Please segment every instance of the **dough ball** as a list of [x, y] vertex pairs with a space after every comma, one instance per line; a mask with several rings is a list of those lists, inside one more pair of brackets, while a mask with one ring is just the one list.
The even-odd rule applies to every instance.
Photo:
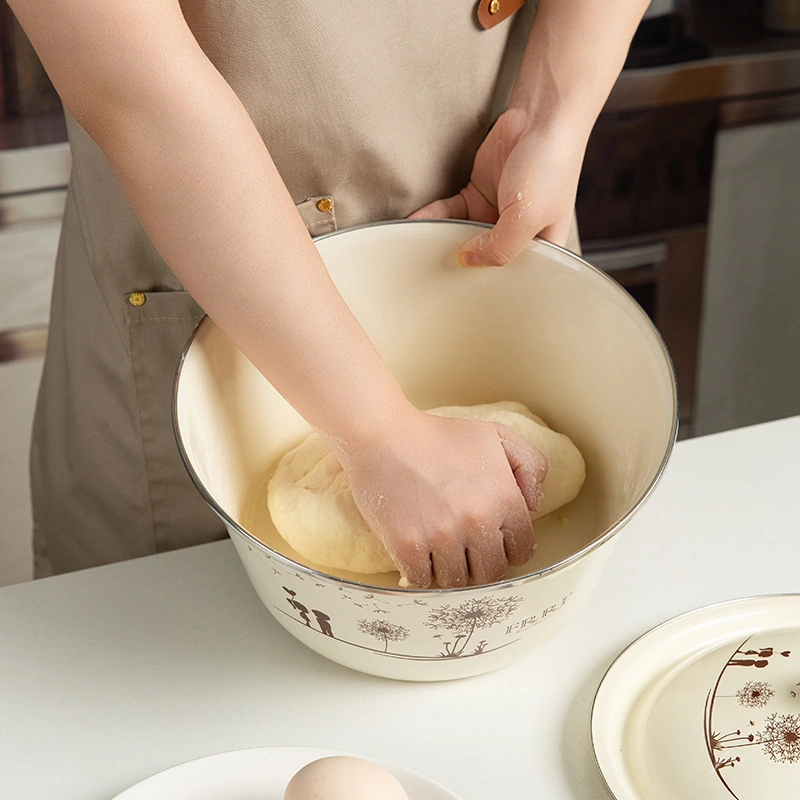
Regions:
[[408, 796], [399, 781], [385, 769], [369, 761], [351, 756], [331, 756], [316, 760], [306, 765], [293, 776], [285, 790], [283, 800], [409, 800]]
[[[297, 553], [318, 566], [366, 574], [394, 571], [395, 566], [387, 551], [366, 525], [353, 500], [346, 475], [323, 439], [315, 432], [283, 457], [268, 485], [268, 507], [274, 524], [279, 533]], [[541, 450], [548, 460], [548, 472], [542, 488], [543, 500], [540, 508], [531, 515], [534, 521], [572, 500], [578, 493], [585, 479], [585, 464], [580, 452], [567, 436], [554, 431], [520, 403], [504, 401], [485, 405], [441, 407], [430, 411], [443, 416], [480, 419], [507, 425]]]
[[383, 545], [367, 526], [353, 499], [346, 474], [324, 440], [314, 433], [282, 458], [268, 485], [268, 507], [273, 523], [281, 537], [300, 555], [319, 566], [367, 574], [390, 572], [396, 567]]

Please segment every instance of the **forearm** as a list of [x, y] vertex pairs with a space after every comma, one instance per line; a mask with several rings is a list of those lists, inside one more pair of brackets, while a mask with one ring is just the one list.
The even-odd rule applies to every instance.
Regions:
[[648, 5], [648, 0], [539, 0], [538, 6], [516, 84], [512, 93], [511, 104], [539, 117], [551, 118], [557, 114], [580, 127], [587, 137], [621, 70], [633, 35]]
[[[176, 111], [167, 135], [173, 140], [167, 153], [150, 123], [125, 145], [116, 140], [106, 146], [133, 206], [157, 248], [191, 294], [273, 384], [316, 429], [347, 439], [368, 435], [369, 415], [361, 411], [365, 406], [375, 414], [400, 402], [399, 388], [337, 292], [264, 145], [241, 106], [225, 85], [203, 86], [182, 88], [186, 108]], [[143, 160], [155, 168], [152, 180], [139, 168]], [[134, 158], [121, 151], [126, 147], [139, 150]], [[189, 119], [199, 114], [201, 121]]]
[[[338, 294], [263, 143], [241, 103], [197, 45], [173, 2], [142, 1], [133, 12], [102, 0], [94, 3], [93, 22], [87, 26], [85, 12], [14, 0], [67, 107], [103, 149], [141, 223], [166, 262], [199, 303], [301, 414], [319, 430], [346, 439], [371, 437], [370, 425], [381, 427], [380, 413], [394, 413], [406, 403], [399, 387]], [[49, 40], [56, 35], [69, 42], [69, 47]], [[48, 11], [62, 19], [43, 19]]]

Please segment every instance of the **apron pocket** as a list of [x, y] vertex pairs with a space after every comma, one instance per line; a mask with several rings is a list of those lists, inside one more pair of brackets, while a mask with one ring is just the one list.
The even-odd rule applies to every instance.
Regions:
[[334, 201], [332, 195], [322, 195], [309, 198], [295, 205], [298, 210], [309, 233], [312, 237], [331, 232], [337, 229]]
[[153, 292], [133, 292], [125, 298], [125, 314], [136, 395], [137, 412], [146, 469], [156, 553], [224, 538], [226, 534], [221, 521], [207, 505], [194, 485], [181, 460], [174, 436], [171, 411], [173, 384], [179, 360], [189, 338], [204, 312], [186, 291], [157, 291]]

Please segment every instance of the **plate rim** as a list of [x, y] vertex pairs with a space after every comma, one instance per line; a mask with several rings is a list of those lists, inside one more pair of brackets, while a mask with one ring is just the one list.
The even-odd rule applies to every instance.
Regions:
[[[597, 772], [609, 797], [613, 800], [645, 800], [638, 791], [618, 794], [619, 789], [612, 786], [598, 746], [598, 710], [614, 686], [610, 682], [614, 675], [652, 641], [667, 631], [685, 624], [693, 619], [717, 615], [727, 610], [752, 608], [761, 615], [768, 613], [771, 605], [789, 600], [792, 606], [800, 604], [800, 593], [786, 592], [758, 595], [745, 596], [713, 603], [688, 610], [655, 625], [637, 637], [616, 655], [605, 671], [594, 694], [590, 711], [589, 728], [591, 752]], [[670, 669], [666, 668], [656, 673], [648, 673], [647, 688]], [[626, 719], [642, 694], [632, 694], [630, 703], [626, 708]], [[700, 657], [704, 648], [698, 648], [685, 653], [685, 657]], [[681, 653], [677, 653], [668, 666], [674, 668], [681, 660]], [[726, 622], [731, 623], [729, 615], [715, 621], [721, 626]], [[785, 625], [779, 624], [773, 629], [788, 629]], [[736, 635], [736, 629], [732, 629], [730, 635]], [[793, 627], [800, 630], [800, 622]], [[624, 749], [619, 742], [620, 752]]]
[[138, 791], [147, 788], [146, 784], [153, 782], [167, 774], [185, 770], [191, 766], [217, 759], [221, 761], [227, 758], [252, 754], [282, 751], [288, 754], [304, 754], [303, 758], [308, 757], [304, 764], [308, 764], [317, 759], [332, 756], [349, 756], [369, 761], [385, 769], [401, 781], [410, 779], [424, 782], [431, 790], [439, 792], [442, 800], [464, 800], [451, 790], [424, 774], [396, 762], [356, 752], [316, 746], [292, 745], [271, 745], [246, 747], [206, 754], [177, 763], [152, 773], [114, 795], [110, 800], [139, 800]]

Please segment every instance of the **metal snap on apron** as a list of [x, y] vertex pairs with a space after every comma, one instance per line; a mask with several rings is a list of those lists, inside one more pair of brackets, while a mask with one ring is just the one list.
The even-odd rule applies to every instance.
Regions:
[[[241, 98], [268, 147], [312, 235], [375, 220], [404, 217], [423, 204], [458, 191], [467, 181], [475, 150], [506, 103], [533, 13], [533, 2], [487, 30], [477, 22], [477, 3], [467, 0], [436, 3], [420, 0], [392, 3], [297, 0], [288, 3], [229, 0], [187, 0], [181, 4], [188, 23], [206, 53]], [[206, 506], [180, 462], [172, 430], [170, 400], [173, 377], [181, 350], [202, 312], [160, 258], [139, 225], [99, 149], [73, 119], [67, 119], [74, 163], [56, 268], [47, 356], [36, 410], [31, 466], [37, 575], [67, 571], [209, 541], [226, 535], [218, 519]]]

